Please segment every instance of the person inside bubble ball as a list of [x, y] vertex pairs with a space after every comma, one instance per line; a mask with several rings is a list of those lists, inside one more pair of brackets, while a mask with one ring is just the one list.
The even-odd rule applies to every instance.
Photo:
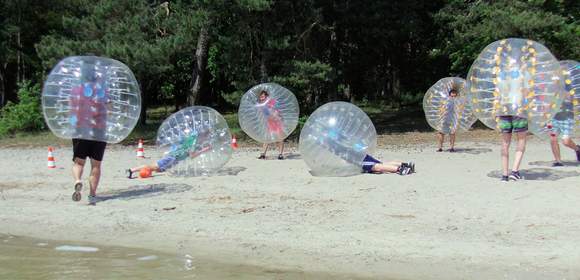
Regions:
[[[527, 118], [515, 115], [506, 114], [501, 112], [496, 114], [497, 123], [502, 135], [502, 147], [501, 151], [502, 167], [502, 174], [501, 181], [504, 182], [511, 180], [515, 181], [523, 179], [519, 171], [519, 169], [526, 147], [526, 138], [528, 130], [528, 122]], [[522, 77], [523, 75], [515, 65], [508, 68], [510, 71], [500, 73], [500, 84], [498, 88], [503, 97], [500, 104], [502, 108], [524, 106], [525, 101], [522, 97], [527, 95], [528, 91]], [[509, 171], [509, 150], [513, 133], [516, 133], [517, 139], [516, 151], [511, 173]], [[515, 64], [512, 60], [510, 64]], [[507, 111], [505, 108], [502, 112]]]
[[[323, 138], [319, 139], [319, 143], [331, 152], [347, 162], [356, 163], [354, 159], [359, 158], [368, 147], [368, 145], [357, 139], [353, 144], [353, 140], [347, 137], [342, 133], [334, 129], [330, 129], [325, 133]], [[409, 175], [415, 172], [415, 164], [412, 162], [391, 161], [383, 162], [366, 153], [361, 166], [363, 173], [377, 174], [394, 173], [401, 175]]]
[[[269, 94], [266, 90], [262, 90], [258, 97], [258, 103], [262, 110], [262, 114], [266, 117], [267, 125], [268, 132], [276, 138], [280, 138], [283, 133], [283, 122], [278, 110], [276, 108], [276, 100], [269, 98]], [[284, 157], [283, 155], [284, 149], [284, 142], [282, 141], [275, 144], [278, 146], [279, 152], [278, 159], [283, 161]], [[266, 154], [268, 150], [270, 144], [263, 144], [263, 151], [257, 159], [266, 159]]]
[[165, 156], [154, 163], [150, 164], [147, 164], [131, 168], [126, 170], [127, 175], [129, 179], [133, 179], [133, 174], [142, 172], [140, 170], [147, 169], [156, 172], [163, 172], [176, 165], [180, 162], [188, 158], [194, 158], [210, 150], [212, 146], [209, 144], [202, 147], [198, 144], [199, 137], [198, 139], [198, 133], [195, 132], [183, 138], [179, 144], [173, 146], [171, 150], [167, 152]]
[[106, 147], [107, 142], [87, 139], [106, 139], [107, 111], [107, 107], [110, 102], [105, 80], [102, 73], [97, 73], [92, 65], [86, 65], [81, 68], [81, 75], [82, 79], [79, 85], [71, 89], [70, 100], [71, 111], [69, 120], [76, 131], [77, 138], [72, 138], [73, 148], [73, 164], [72, 171], [75, 182], [72, 201], [81, 201], [81, 193], [83, 185], [81, 179], [87, 156], [90, 158], [91, 168], [89, 177], [90, 193], [88, 199], [90, 205], [95, 205], [97, 201], [96, 193], [101, 175], [101, 165]]
[[[448, 94], [450, 98], [447, 104], [447, 111], [450, 112], [455, 109], [453, 108], [454, 104], [453, 100], [454, 101], [458, 95], [458, 94], [457, 90], [452, 88], [453, 89], [449, 90]], [[453, 131], [449, 134], [449, 138], [450, 146], [449, 152], [455, 152], [454, 146], [456, 137], [456, 135], [455, 131]], [[443, 150], [443, 145], [445, 134], [441, 132], [438, 132], [437, 137], [438, 135], [438, 147], [437, 152], [442, 152]], [[444, 124], [444, 125], [449, 126], [450, 124], [446, 123], [448, 124]]]
[[[557, 113], [548, 125], [546, 126], [550, 134], [550, 139], [551, 149], [555, 160], [552, 166], [557, 167], [565, 166], [562, 162], [561, 157], [560, 148], [558, 142], [558, 138], [562, 138], [562, 143], [567, 147], [573, 150], [575, 153], [577, 161], [580, 161], [580, 147], [571, 139], [571, 135], [573, 130], [574, 122], [574, 117], [573, 108], [568, 108], [568, 110], [563, 110]], [[572, 106], [571, 102], [569, 105]], [[567, 106], [568, 104], [562, 105]]]

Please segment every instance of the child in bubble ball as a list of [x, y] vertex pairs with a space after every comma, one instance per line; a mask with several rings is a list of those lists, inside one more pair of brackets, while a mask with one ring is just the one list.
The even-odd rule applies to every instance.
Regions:
[[[269, 94], [266, 90], [262, 90], [258, 98], [258, 103], [264, 106], [263, 113], [267, 119], [267, 126], [268, 132], [272, 134], [279, 135], [283, 134], [283, 123], [278, 111], [274, 108], [276, 104], [276, 100], [272, 99], [268, 99]], [[284, 158], [283, 154], [284, 150], [284, 141], [276, 143], [279, 150], [278, 160], [283, 160]], [[257, 159], [266, 159], [266, 154], [268, 150], [270, 144], [263, 144], [263, 151]]]
[[196, 147], [197, 138], [197, 134], [191, 134], [183, 139], [183, 141], [178, 145], [174, 146], [172, 150], [165, 155], [164, 157], [152, 164], [147, 164], [136, 167], [131, 168], [126, 170], [127, 175], [129, 179], [132, 179], [134, 173], [140, 173], [143, 169], [152, 171], [157, 172], [164, 172], [170, 168], [176, 165], [180, 162], [188, 158], [194, 158], [211, 149], [211, 145], [206, 146], [201, 148]]

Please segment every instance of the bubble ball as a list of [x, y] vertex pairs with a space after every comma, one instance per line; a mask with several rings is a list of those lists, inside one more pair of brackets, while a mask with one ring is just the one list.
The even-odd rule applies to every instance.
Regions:
[[117, 143], [126, 138], [136, 125], [141, 111], [141, 97], [139, 85], [134, 75], [128, 67], [120, 62], [109, 58], [93, 56], [76, 56], [63, 59], [52, 69], [44, 84], [42, 94], [42, 108], [47, 125], [57, 137], [69, 139], [74, 138], [92, 140], [113, 143]]
[[177, 176], [193, 176], [212, 175], [219, 171], [231, 158], [233, 150], [231, 146], [231, 134], [227, 123], [221, 114], [212, 108], [201, 106], [191, 106], [183, 109], [171, 115], [163, 122], [158, 130], [157, 137], [157, 145], [164, 153], [164, 159], [169, 159], [171, 163], [168, 170], [169, 174]]
[[[562, 71], [562, 77], [564, 81], [564, 92], [563, 99], [558, 111], [548, 125], [544, 127], [541, 134], [537, 135], [541, 138], [548, 139], [552, 136], [571, 137], [575, 137], [580, 135], [580, 63], [572, 60], [559, 61]], [[565, 131], [563, 134], [561, 130]]]
[[[245, 133], [253, 139], [262, 143], [270, 143], [281, 142], [293, 132], [297, 125], [299, 114], [299, 104], [294, 94], [287, 89], [275, 83], [263, 83], [253, 87], [244, 94], [241, 100], [238, 114], [240, 126]], [[262, 97], [263, 91], [265, 93]]]
[[366, 155], [375, 153], [377, 138], [375, 127], [369, 117], [359, 108], [351, 103], [343, 102], [330, 102], [316, 109], [306, 122], [301, 132], [299, 142], [299, 150], [306, 163], [310, 167], [312, 176], [351, 176], [362, 173], [362, 162]]
[[499, 130], [496, 117], [508, 115], [522, 117], [528, 119], [528, 129], [535, 134], [540, 132], [547, 122], [551, 120], [561, 104], [563, 95], [563, 86], [559, 63], [546, 47], [537, 42], [530, 40], [510, 38], [494, 42], [484, 48], [472, 65], [467, 76], [468, 86], [468, 99], [472, 101], [474, 112], [477, 118], [490, 128]]
[[[450, 77], [441, 79], [428, 89], [424, 96], [423, 103], [423, 108], [428, 124], [435, 130], [445, 134], [450, 134], [455, 133], [461, 130], [468, 131], [477, 119], [473, 113], [471, 103], [467, 100], [465, 87], [466, 83], [464, 79], [453, 77]], [[453, 89], [457, 95], [454, 97], [450, 96]]]

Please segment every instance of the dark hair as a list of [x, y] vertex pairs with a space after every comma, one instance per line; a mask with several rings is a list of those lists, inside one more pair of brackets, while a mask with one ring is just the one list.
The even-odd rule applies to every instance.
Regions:
[[458, 93], [459, 92], [455, 89], [453, 88], [449, 90], [448, 95], [451, 95], [454, 91], [457, 95]]
[[269, 94], [266, 90], [262, 90], [262, 92], [261, 90], [259, 95], [266, 94], [264, 95], [269, 96]]

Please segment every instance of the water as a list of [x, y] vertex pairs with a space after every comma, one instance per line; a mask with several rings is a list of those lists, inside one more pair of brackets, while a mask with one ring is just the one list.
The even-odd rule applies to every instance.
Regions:
[[352, 279], [351, 277], [290, 271], [272, 270], [259, 267], [210, 262], [188, 255], [173, 255], [149, 250], [121, 247], [112, 247], [74, 242], [37, 240], [29, 238], [0, 234], [0, 279], [28, 279], [32, 280], [41, 279], [57, 279], [62, 280], [75, 279]]

